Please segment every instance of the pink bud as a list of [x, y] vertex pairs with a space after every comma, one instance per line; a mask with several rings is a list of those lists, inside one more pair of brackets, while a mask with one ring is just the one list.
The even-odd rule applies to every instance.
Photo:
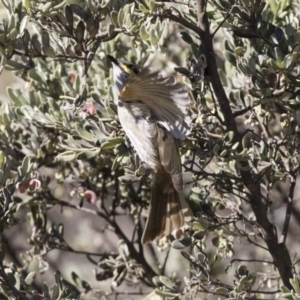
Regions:
[[89, 115], [94, 115], [96, 114], [96, 110], [95, 106], [91, 103], [85, 103], [85, 107], [87, 112], [88, 112]]
[[29, 190], [31, 191], [35, 191], [39, 189], [41, 185], [41, 182], [39, 180], [35, 179], [31, 179], [29, 183]]
[[25, 193], [29, 187], [30, 184], [28, 180], [23, 180], [25, 181], [22, 181], [16, 184], [18, 185], [16, 186], [18, 191], [21, 193]]
[[181, 228], [175, 230], [172, 232], [172, 236], [173, 235], [175, 239], [180, 239], [184, 233], [184, 230]]
[[69, 76], [69, 80], [70, 78], [71, 83], [74, 83], [76, 79], [76, 75], [74, 73], [70, 73]]
[[86, 190], [84, 193], [84, 198], [89, 202], [93, 204], [95, 204], [96, 203], [97, 197], [95, 193], [96, 192], [94, 192], [90, 190]]

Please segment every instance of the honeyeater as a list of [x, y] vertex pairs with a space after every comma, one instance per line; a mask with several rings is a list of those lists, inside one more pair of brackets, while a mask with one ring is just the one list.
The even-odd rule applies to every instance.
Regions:
[[150, 205], [147, 220], [142, 238], [142, 244], [151, 242], [155, 239], [171, 233], [174, 229], [178, 229], [191, 219], [193, 215], [183, 195], [183, 185], [181, 161], [178, 145], [178, 140], [184, 140], [190, 131], [191, 120], [188, 114], [188, 106], [190, 101], [187, 89], [173, 78], [165, 78], [156, 72], [152, 72], [148, 67], [139, 71], [137, 67], [130, 62], [118, 59], [108, 55], [113, 67], [113, 77], [119, 93], [118, 102], [118, 116], [121, 124], [132, 145], [140, 158], [151, 170], [152, 176]]

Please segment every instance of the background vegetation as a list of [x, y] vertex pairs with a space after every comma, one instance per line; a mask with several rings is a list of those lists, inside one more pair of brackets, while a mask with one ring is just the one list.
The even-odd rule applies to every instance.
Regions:
[[[112, 0], [94, 1], [2, 0], [0, 35], [1, 71], [12, 72], [19, 77], [19, 84], [6, 87], [7, 98], [2, 101], [0, 108], [0, 222], [1, 241], [0, 262], [0, 299], [8, 299], [290, 299], [300, 299], [299, 274], [299, 204], [300, 94], [299, 59], [300, 55], [299, 2], [290, 0], [228, 0], [195, 1], [183, 0]], [[112, 77], [106, 53], [130, 60], [139, 67], [150, 65], [168, 75], [175, 71], [175, 76], [189, 86], [193, 100], [190, 108], [193, 119], [193, 130], [181, 149], [187, 196], [196, 216], [179, 240], [165, 238], [144, 247], [140, 243], [149, 199], [149, 179], [127, 140], [118, 121]]]

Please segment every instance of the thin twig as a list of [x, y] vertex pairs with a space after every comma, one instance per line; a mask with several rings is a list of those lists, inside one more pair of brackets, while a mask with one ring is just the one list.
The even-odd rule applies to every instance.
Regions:
[[116, 30], [111, 33], [110, 33], [107, 31], [97, 36], [96, 35], [96, 40], [88, 54], [86, 62], [83, 73], [83, 76], [87, 74], [89, 68], [94, 58], [97, 51], [97, 50], [102, 42], [106, 42], [111, 40], [115, 38], [121, 31], [122, 30]]
[[222, 26], [224, 23], [229, 17], [232, 11], [232, 10], [235, 6], [234, 4], [228, 13], [224, 18], [222, 21], [212, 34], [212, 37], [216, 36], [215, 35]]
[[116, 257], [120, 254], [112, 253], [96, 253], [83, 251], [75, 250], [71, 247], [67, 245], [67, 247], [65, 248], [59, 247], [55, 247], [55, 245], [46, 253], [48, 253], [53, 250], [59, 250], [67, 252], [70, 252], [76, 254], [80, 254], [90, 256], [97, 256], [102, 258], [106, 258], [110, 256], [115, 257]]
[[163, 265], [161, 269], [161, 273], [164, 275], [165, 274], [165, 270], [167, 262], [170, 252], [171, 248], [169, 247], [166, 254]]
[[233, 114], [234, 118], [235, 118], [242, 115], [251, 110], [256, 106], [260, 104], [258, 104], [256, 105], [248, 106], [243, 109], [233, 112]]
[[270, 261], [255, 259], [239, 259], [235, 258], [237, 259], [232, 259], [230, 262], [230, 264], [233, 264], [235, 262], [259, 262], [269, 264], [274, 264], [274, 261]]

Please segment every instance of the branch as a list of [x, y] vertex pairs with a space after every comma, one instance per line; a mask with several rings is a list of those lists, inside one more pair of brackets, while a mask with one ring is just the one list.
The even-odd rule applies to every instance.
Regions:
[[75, 250], [73, 248], [66, 244], [66, 248], [60, 247], [62, 245], [58, 244], [52, 245], [51, 243], [51, 249], [46, 253], [48, 253], [54, 250], [58, 250], [62, 251], [69, 252], [76, 254], [80, 254], [88, 256], [94, 256], [101, 257], [101, 259], [107, 258], [111, 256], [112, 257], [116, 257], [120, 254], [112, 253], [96, 253], [83, 251]]
[[[206, 70], [212, 86], [213, 91], [219, 104], [221, 111], [225, 117], [225, 124], [227, 131], [234, 131], [235, 141], [239, 143], [238, 151], [242, 151], [242, 137], [238, 132], [233, 113], [231, 109], [229, 100], [222, 85], [218, 72], [216, 57], [213, 46], [213, 37], [210, 32], [210, 26], [207, 14], [205, 10], [206, 4], [206, 0], [196, 0], [196, 12], [198, 20], [197, 25], [184, 19], [178, 11], [176, 15], [171, 13], [171, 10], [167, 10], [162, 16], [180, 24], [198, 34], [201, 41], [203, 52], [206, 58], [207, 64]], [[279, 244], [273, 224], [268, 220], [267, 216], [268, 206], [263, 200], [262, 196], [260, 183], [252, 178], [251, 167], [247, 161], [240, 162], [240, 170], [241, 178], [247, 192], [251, 206], [256, 218], [257, 222], [260, 227], [265, 242], [277, 268], [284, 285], [292, 289], [289, 279], [292, 278], [292, 266], [290, 256], [285, 244]]]
[[[267, 205], [262, 198], [260, 183], [254, 180], [252, 176], [251, 168], [246, 160], [241, 165], [240, 171], [243, 184], [249, 193], [249, 198], [252, 209], [256, 217], [257, 222], [261, 228], [264, 239], [266, 243], [283, 282], [288, 288], [292, 288], [289, 279], [292, 278], [292, 268], [290, 256], [288, 251], [284, 244], [278, 244], [277, 237], [273, 224], [270, 223], [267, 217]], [[239, 147], [238, 151], [242, 151], [241, 137], [238, 133], [237, 128], [228, 98], [223, 87], [218, 73], [216, 60], [212, 40], [212, 36], [210, 33], [210, 27], [205, 9], [205, 0], [196, 0], [196, 8], [198, 20], [199, 32], [199, 36], [202, 43], [203, 49], [207, 62], [207, 72], [210, 79], [213, 90], [215, 94], [221, 110], [225, 117], [225, 124], [228, 131], [233, 131], [235, 134], [235, 140], [239, 142]]]
[[85, 65], [85, 67], [83, 71], [83, 75], [86, 75], [91, 64], [94, 58], [98, 48], [100, 46], [101, 42], [106, 42], [111, 40], [115, 38], [121, 31], [120, 30], [116, 30], [111, 33], [108, 32], [108, 31], [96, 36], [96, 40], [90, 51], [89, 51]]
[[[201, 30], [197, 25], [189, 21], [183, 17], [179, 11], [172, 7], [172, 9], [165, 10], [161, 13], [159, 12], [155, 13], [156, 15], [161, 17], [163, 18], [167, 18], [177, 23], [182, 25], [187, 28], [199, 35], [201, 31]], [[173, 10], [177, 13], [176, 14], [172, 14], [172, 10]]]
[[269, 261], [256, 259], [241, 259], [235, 258], [237, 259], [232, 259], [230, 262], [230, 264], [233, 264], [235, 262], [259, 262], [269, 264], [274, 264], [274, 262], [273, 261]]
[[257, 104], [258, 105], [248, 106], [245, 108], [234, 112], [233, 114], [234, 118], [238, 117], [238, 116], [242, 115], [251, 110], [256, 106], [259, 105]]
[[283, 227], [282, 233], [279, 244], [285, 244], [287, 236], [290, 220], [292, 209], [292, 204], [296, 182], [294, 177], [292, 180], [291, 178], [291, 183], [289, 191], [288, 201], [287, 206], [285, 219]]

